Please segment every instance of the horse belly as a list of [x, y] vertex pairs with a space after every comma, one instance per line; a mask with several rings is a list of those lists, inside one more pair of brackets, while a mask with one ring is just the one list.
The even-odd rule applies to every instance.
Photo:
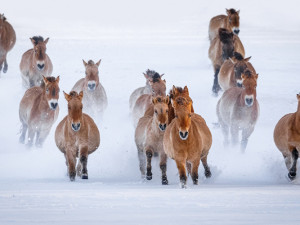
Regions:
[[227, 59], [222, 65], [218, 75], [219, 86], [220, 85], [223, 91], [225, 91], [231, 87], [236, 86], [234, 85], [233, 85], [231, 81], [231, 77], [234, 76], [233, 66], [229, 65], [231, 64], [233, 65], [230, 61], [229, 63]]
[[289, 153], [288, 144], [288, 135], [289, 121], [292, 115], [293, 114], [287, 114], [279, 120], [275, 127], [273, 135], [274, 140], [275, 144], [279, 150], [283, 153], [287, 154]]

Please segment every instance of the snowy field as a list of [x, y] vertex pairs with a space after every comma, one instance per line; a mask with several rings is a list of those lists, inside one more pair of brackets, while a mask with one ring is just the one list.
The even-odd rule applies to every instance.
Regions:
[[[8, 55], [8, 72], [0, 77], [0, 159], [0, 224], [150, 224], [300, 224], [300, 176], [290, 183], [286, 177], [287, 172], [282, 156], [273, 142], [273, 130], [278, 120], [284, 115], [297, 109], [296, 95], [300, 90], [299, 62], [300, 58], [300, 21], [298, 1], [206, 1], [120, 1], [63, 1], [55, 0], [46, 2], [7, 0], [1, 3], [1, 10], [15, 29], [17, 36], [16, 45]], [[169, 159], [167, 173], [170, 185], [162, 187], [158, 162], [153, 160], [153, 181], [141, 181], [134, 138], [134, 130], [129, 113], [129, 96], [134, 89], [144, 85], [145, 80], [142, 74], [149, 68], [165, 74], [168, 91], [173, 85], [180, 86], [188, 85], [194, 104], [195, 112], [203, 116], [212, 132], [213, 142], [208, 158], [212, 173], [211, 179], [205, 179], [203, 167], [199, 166], [199, 186], [194, 186], [189, 178], [187, 189], [180, 189], [177, 168], [173, 161]], [[234, 148], [224, 149], [221, 130], [212, 126], [216, 119], [215, 109], [218, 98], [212, 97], [213, 69], [207, 55], [209, 46], [208, 35], [208, 24], [211, 17], [225, 12], [225, 8], [241, 9], [240, 37], [245, 47], [246, 56], [252, 56], [251, 61], [259, 75], [257, 91], [257, 98], [260, 104], [260, 117], [254, 132], [250, 138], [245, 155]], [[89, 180], [77, 179], [72, 183], [67, 176], [64, 156], [55, 145], [54, 132], [57, 125], [67, 113], [67, 103], [61, 91], [69, 92], [77, 80], [84, 76], [83, 59], [102, 60], [100, 67], [100, 80], [107, 92], [109, 104], [103, 119], [97, 123], [101, 134], [100, 148], [90, 156], [88, 162]], [[25, 91], [22, 87], [19, 66], [22, 54], [33, 46], [28, 38], [36, 35], [50, 38], [46, 49], [54, 65], [53, 77], [60, 75], [60, 113], [42, 149], [35, 148], [29, 149], [18, 143], [20, 126], [18, 113], [19, 103]]]

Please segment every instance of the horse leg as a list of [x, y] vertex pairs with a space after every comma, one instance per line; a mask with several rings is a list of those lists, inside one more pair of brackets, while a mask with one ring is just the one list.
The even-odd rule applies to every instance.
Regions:
[[0, 73], [1, 73], [3, 66], [4, 60], [5, 60], [3, 55], [0, 59]]
[[297, 162], [299, 155], [298, 151], [296, 150], [298, 149], [293, 149], [292, 154], [292, 166], [289, 170], [288, 177], [291, 179], [289, 180], [294, 180], [296, 176], [297, 166]]
[[188, 176], [191, 175], [191, 170], [192, 166], [190, 162], [186, 162], [186, 167], [188, 172]]
[[200, 163], [200, 158], [199, 160], [195, 160], [192, 164], [192, 176], [193, 184], [196, 185], [198, 184], [198, 170]]
[[77, 163], [76, 170], [77, 176], [81, 177], [82, 175], [82, 165], [79, 159]]
[[30, 127], [29, 126], [28, 133], [28, 141], [26, 145], [28, 147], [32, 147], [35, 134], [35, 130]]
[[152, 171], [151, 171], [152, 169], [151, 162], [153, 154], [153, 151], [151, 149], [147, 149], [146, 151], [147, 163], [147, 171], [146, 178], [147, 180], [151, 180], [152, 178]]
[[50, 131], [51, 130], [42, 130], [44, 131], [39, 131], [37, 132], [36, 141], [36, 147], [42, 148], [40, 147], [42, 147], [44, 142]]
[[28, 126], [26, 125], [28, 124], [22, 123], [21, 134], [20, 139], [19, 137], [19, 142], [23, 144], [24, 144], [25, 140], [25, 138]]
[[82, 166], [82, 173], [81, 178], [84, 179], [88, 179], [87, 163], [88, 157], [88, 146], [85, 146], [80, 149], [80, 162]]
[[145, 174], [146, 160], [145, 154], [142, 150], [138, 149], [138, 153], [139, 163], [140, 170], [142, 178], [145, 178]]
[[160, 168], [162, 172], [162, 185], [167, 185], [168, 183], [166, 172], [167, 167], [166, 162], [167, 164], [167, 155], [165, 153], [161, 153], [160, 156]]
[[187, 182], [186, 170], [185, 166], [186, 162], [184, 161], [182, 161], [176, 160], [176, 164], [179, 172], [179, 176], [180, 180], [181, 188], [186, 188], [186, 180]]
[[76, 162], [76, 156], [71, 149], [67, 149], [66, 152], [66, 158], [68, 166], [68, 172], [70, 180], [73, 181], [75, 180], [76, 172], [75, 168]]
[[242, 134], [241, 147], [241, 151], [244, 152], [245, 152], [246, 146], [247, 148], [248, 139], [254, 130], [254, 126], [251, 126], [247, 128], [242, 130]]
[[222, 131], [224, 138], [223, 144], [226, 148], [228, 146], [229, 142], [228, 137], [229, 129], [228, 125], [227, 125], [224, 123], [220, 123], [221, 125]]
[[207, 163], [207, 156], [206, 156], [202, 158], [201, 157], [201, 161], [203, 165], [205, 172], [204, 173], [206, 177], [206, 178], [210, 178], [211, 176], [211, 172], [209, 167]]
[[231, 140], [233, 145], [236, 145], [238, 142], [238, 136], [239, 132], [238, 134], [239, 129], [238, 126], [234, 125], [231, 125], [230, 129], [231, 135]]
[[6, 55], [5, 58], [4, 64], [3, 73], [6, 73], [8, 69], [8, 63], [7, 65]]
[[220, 87], [218, 81], [218, 75], [220, 68], [220, 66], [216, 65], [214, 67], [215, 74], [214, 75], [214, 81], [212, 89], [214, 95], [217, 96], [219, 91], [220, 91], [221, 88]]

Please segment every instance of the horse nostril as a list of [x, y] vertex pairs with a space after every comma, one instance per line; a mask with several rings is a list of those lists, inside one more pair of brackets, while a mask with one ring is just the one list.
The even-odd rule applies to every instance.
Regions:
[[93, 90], [95, 88], [96, 84], [88, 84], [89, 89]]
[[240, 30], [238, 29], [234, 30], [235, 35], [236, 34], [239, 34]]
[[186, 139], [188, 135], [188, 132], [187, 131], [183, 133], [183, 132], [180, 131], [179, 133], [181, 138], [184, 139]]

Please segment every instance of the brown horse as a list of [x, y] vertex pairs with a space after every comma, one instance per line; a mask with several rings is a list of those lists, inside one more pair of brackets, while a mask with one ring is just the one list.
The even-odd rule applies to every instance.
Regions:
[[158, 74], [154, 75], [152, 79], [154, 81], [149, 81], [150, 85], [152, 89], [152, 94], [145, 94], [140, 96], [135, 103], [132, 114], [134, 126], [135, 128], [140, 118], [144, 115], [148, 108], [152, 106], [152, 97], [163, 96], [163, 97], [166, 96], [166, 81], [161, 79], [162, 75], [160, 75], [157, 73]]
[[210, 169], [207, 164], [207, 156], [212, 143], [212, 138], [211, 133], [204, 119], [199, 115], [191, 112], [192, 102], [180, 96], [172, 101], [176, 116], [167, 128], [164, 135], [163, 144], [165, 153], [176, 162], [180, 177], [181, 187], [186, 187], [186, 182], [187, 178], [186, 173], [186, 165], [189, 173], [191, 173], [194, 184], [198, 184], [198, 168], [200, 164], [200, 160], [202, 161], [205, 171], [205, 176], [210, 178], [211, 174]]
[[[14, 30], [10, 23], [8, 23], [4, 14], [0, 14], [0, 74], [3, 68], [3, 73], [6, 73], [8, 69], [7, 58], [6, 60], [7, 54], [14, 46], [16, 41], [16, 35]], [[4, 63], [4, 67], [3, 67], [3, 63]]]
[[20, 103], [19, 112], [19, 117], [22, 124], [21, 135], [19, 141], [24, 144], [25, 140], [25, 136], [28, 128], [28, 142], [27, 144], [30, 148], [32, 145], [36, 133], [36, 147], [42, 147], [42, 145], [50, 131], [52, 126], [57, 119], [59, 111], [58, 101], [59, 95], [59, 77], [56, 78], [52, 77], [43, 77], [44, 81], [44, 87], [33, 87], [27, 90], [24, 95]]
[[163, 138], [164, 132], [168, 123], [168, 110], [169, 96], [165, 97], [153, 97], [152, 100], [154, 107], [154, 114], [151, 116], [143, 116], [139, 121], [135, 131], [135, 141], [138, 151], [140, 169], [142, 177], [145, 177], [146, 157], [147, 159], [147, 170], [146, 179], [151, 181], [152, 177], [152, 171], [151, 162], [153, 154], [158, 154], [160, 157], [160, 166], [162, 173], [162, 184], [164, 185], [168, 184], [166, 172], [166, 167], [167, 157], [163, 149]]
[[211, 42], [209, 50], [209, 57], [213, 65], [214, 69], [214, 81], [212, 90], [214, 95], [217, 95], [220, 89], [220, 87], [218, 81], [218, 74], [221, 67], [225, 60], [229, 59], [229, 58], [233, 57], [234, 51], [238, 52], [244, 57], [245, 52], [239, 49], [243, 48], [242, 43], [235, 40], [240, 40], [235, 38], [234, 37], [233, 33], [228, 31], [228, 30], [221, 28], [219, 30], [219, 35]]
[[96, 64], [91, 60], [89, 60], [87, 64], [83, 59], [83, 63], [84, 65], [86, 70], [85, 72], [86, 76], [78, 81], [76, 83], [72, 89], [72, 91], [74, 91], [78, 92], [83, 91], [84, 95], [82, 102], [85, 106], [83, 111], [86, 112], [93, 117], [94, 117], [94, 119], [98, 117], [98, 115], [102, 116], [105, 109], [106, 109], [107, 105], [107, 96], [104, 88], [101, 84], [99, 80], [99, 73], [98, 68], [101, 62], [101, 60], [99, 60]]
[[254, 130], [259, 114], [259, 106], [258, 102], [256, 98], [257, 74], [253, 74], [248, 69], [241, 75], [243, 82], [242, 81], [243, 88], [233, 87], [225, 91], [222, 96], [218, 102], [217, 107], [217, 114], [220, 125], [221, 125], [225, 140], [224, 141], [224, 145], [228, 145], [228, 141], [229, 127], [230, 129], [232, 144], [237, 144], [238, 140], [239, 130], [242, 130], [241, 150], [245, 151], [248, 141], [248, 139]]
[[240, 53], [234, 52], [234, 57], [230, 58], [223, 63], [220, 69], [218, 76], [218, 80], [219, 84], [223, 91], [225, 91], [230, 88], [235, 86], [242, 87], [242, 82], [241, 75], [246, 69], [250, 70], [252, 74], [256, 74], [256, 72], [254, 68], [250, 62], [249, 61], [251, 57], [246, 58], [244, 59]]
[[224, 28], [237, 35], [239, 34], [239, 14], [240, 10], [236, 11], [235, 9], [226, 9], [227, 16], [225, 15], [219, 15], [214, 17], [210, 20], [209, 27], [209, 40], [212, 41], [217, 35], [218, 37], [218, 32], [219, 28]]
[[[152, 93], [152, 89], [150, 83], [151, 82], [153, 82], [153, 76], [156, 76], [156, 72], [153, 70], [149, 70], [149, 69], [145, 72], [147, 73], [143, 73], [145, 78], [146, 78], [146, 85], [143, 87], [138, 88], [134, 91], [133, 92], [130, 96], [129, 102], [130, 110], [132, 111], [133, 108], [136, 101], [141, 95], [146, 94], [150, 94]], [[164, 74], [160, 75], [163, 76], [163, 75]]]
[[298, 105], [297, 112], [288, 114], [281, 118], [277, 124], [274, 130], [274, 141], [277, 147], [280, 151], [284, 157], [286, 166], [289, 172], [288, 176], [291, 180], [295, 180], [297, 169], [297, 161], [299, 156], [300, 144], [300, 135], [299, 137], [300, 129], [300, 94], [297, 94]]
[[35, 36], [31, 38], [30, 39], [33, 45], [33, 49], [30, 49], [23, 54], [22, 57], [20, 65], [21, 74], [22, 74], [23, 85], [25, 88], [29, 88], [35, 86], [39, 86], [41, 85], [43, 81], [42, 76], [43, 76], [47, 77], [51, 75], [53, 70], [53, 66], [51, 61], [49, 57], [46, 53], [46, 44], [48, 43], [49, 39], [44, 40], [43, 37], [39, 36]]
[[66, 160], [66, 164], [68, 168], [68, 172], [70, 180], [73, 181], [75, 180], [76, 172], [75, 168], [76, 164], [76, 157], [80, 156], [79, 157], [79, 161], [77, 165], [77, 175], [84, 179], [88, 179], [88, 175], [87, 166], [88, 155], [92, 153], [99, 147], [100, 141], [100, 134], [98, 129], [92, 118], [86, 114], [82, 112], [83, 105], [82, 104], [83, 94], [82, 90], [78, 95], [76, 91], [71, 91], [69, 95], [64, 92], [65, 97], [68, 102], [68, 114], [58, 125], [55, 132], [55, 140], [56, 144], [59, 149], [65, 156]]

